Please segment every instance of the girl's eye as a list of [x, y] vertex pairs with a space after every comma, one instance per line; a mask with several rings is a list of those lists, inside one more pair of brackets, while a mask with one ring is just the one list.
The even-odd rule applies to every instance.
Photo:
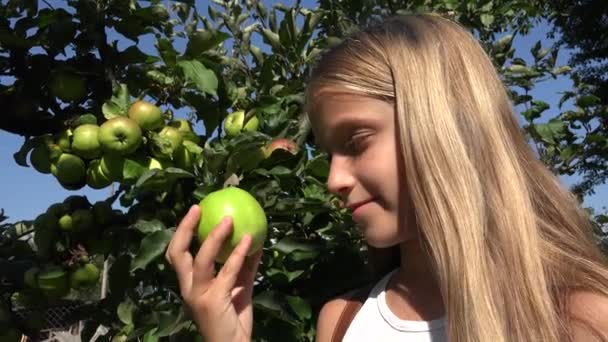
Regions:
[[345, 147], [347, 152], [352, 154], [356, 154], [362, 152], [369, 137], [369, 135], [367, 134], [355, 134], [346, 142]]

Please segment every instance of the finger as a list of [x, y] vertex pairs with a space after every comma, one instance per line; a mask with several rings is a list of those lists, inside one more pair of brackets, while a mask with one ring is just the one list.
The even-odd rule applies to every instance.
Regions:
[[244, 280], [249, 280], [249, 282], [253, 282], [254, 279], [257, 273], [258, 268], [260, 264], [263, 253], [263, 249], [261, 247], [260, 250], [251, 255], [246, 258], [245, 263], [244, 269], [246, 270], [246, 275], [248, 277]]
[[232, 252], [217, 276], [217, 281], [220, 286], [231, 291], [235, 285], [245, 263], [245, 259], [247, 258], [247, 254], [252, 243], [252, 239], [250, 235], [246, 233]]
[[189, 210], [178, 226], [170, 242], [166, 253], [166, 257], [169, 262], [172, 263], [174, 258], [188, 252], [194, 231], [194, 229], [198, 224], [200, 217], [200, 209], [197, 205], [193, 205]]
[[215, 260], [221, 249], [225, 241], [232, 232], [232, 219], [229, 217], [224, 217], [220, 223], [212, 230], [202, 244], [194, 260], [194, 272], [193, 277], [194, 285], [203, 287], [206, 287], [215, 276]]
[[200, 210], [197, 206], [193, 206], [179, 224], [167, 250], [167, 258], [174, 268], [176, 272], [182, 294], [188, 293], [192, 285], [193, 261], [192, 255], [189, 251], [189, 247], [192, 239], [193, 231], [200, 216]]
[[257, 272], [263, 253], [262, 248], [260, 250], [249, 256], [245, 260], [240, 273], [236, 282], [236, 286], [242, 286], [247, 292], [251, 293], [254, 283]]

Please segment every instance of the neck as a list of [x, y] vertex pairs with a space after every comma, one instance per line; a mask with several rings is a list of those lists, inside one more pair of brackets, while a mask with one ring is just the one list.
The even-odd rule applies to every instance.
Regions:
[[419, 284], [434, 285], [433, 288], [439, 288], [433, 269], [431, 260], [429, 255], [423, 248], [419, 240], [415, 239], [404, 242], [400, 246], [400, 268], [396, 277], [399, 283], [408, 284]]
[[401, 257], [399, 270], [391, 279], [387, 287], [387, 302], [391, 301], [389, 308], [392, 304], [396, 311], [398, 307], [408, 307], [413, 311], [401, 311], [404, 317], [413, 317], [416, 319], [434, 319], [444, 315], [445, 310], [440, 290], [439, 284], [435, 275], [429, 255], [423, 248], [418, 240], [411, 240], [401, 244], [400, 249]]

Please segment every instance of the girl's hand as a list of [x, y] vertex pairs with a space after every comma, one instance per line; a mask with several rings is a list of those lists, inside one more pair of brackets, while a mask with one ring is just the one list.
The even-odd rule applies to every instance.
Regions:
[[180, 287], [181, 294], [192, 313], [199, 330], [207, 342], [234, 342], [250, 341], [252, 332], [253, 313], [252, 306], [253, 283], [261, 257], [261, 250], [247, 259], [246, 255], [251, 245], [251, 236], [247, 235], [243, 237], [219, 272], [215, 274], [215, 257], [219, 252], [224, 241], [230, 234], [232, 230], [232, 220], [228, 217], [224, 218], [221, 223], [216, 226], [203, 243], [195, 257], [189, 251], [191, 240], [198, 225], [202, 209], [195, 205], [189, 211], [179, 224], [166, 252], [166, 258], [176, 271]]

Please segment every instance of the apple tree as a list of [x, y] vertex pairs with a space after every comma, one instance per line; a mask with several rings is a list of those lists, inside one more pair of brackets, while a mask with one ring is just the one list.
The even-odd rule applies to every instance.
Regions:
[[[511, 44], [514, 36], [528, 32], [534, 20], [551, 14], [538, 3], [526, 1], [486, 1], [483, 6], [471, 1], [325, 1], [303, 5], [301, 1], [288, 4], [253, 1], [216, 1], [204, 6], [192, 0], [66, 0], [62, 1], [0, 0], [0, 103], [4, 109], [0, 129], [25, 137], [23, 147], [14, 154], [15, 162], [75, 193], [29, 220], [9, 224], [0, 215], [0, 267], [1, 271], [0, 324], [3, 341], [23, 333], [33, 335], [42, 328], [35, 316], [23, 317], [16, 314], [23, 307], [35, 313], [69, 300], [83, 303], [72, 316], [73, 321], [86, 321], [81, 339], [89, 341], [101, 324], [108, 331], [100, 340], [197, 340], [196, 330], [179, 295], [176, 276], [162, 256], [177, 224], [188, 208], [216, 190], [235, 185], [253, 195], [267, 213], [268, 235], [254, 293], [255, 324], [254, 339], [260, 341], [313, 341], [317, 311], [325, 300], [370, 279], [365, 264], [365, 248], [347, 213], [325, 189], [329, 166], [327, 157], [316, 148], [302, 105], [306, 76], [317, 57], [351, 30], [390, 14], [430, 10], [455, 19], [477, 33], [511, 89], [515, 104], [525, 106], [526, 129], [557, 172], [571, 172], [564, 161], [577, 153], [562, 117], [544, 124], [532, 122], [548, 107], [528, 94], [536, 83], [570, 72], [567, 66], [556, 65], [557, 50], [535, 45], [533, 66], [517, 56]], [[106, 200], [91, 203], [82, 189], [113, 190]], [[575, 89], [570, 96], [579, 99], [585, 96]], [[192, 241], [193, 253], [199, 243]]]

